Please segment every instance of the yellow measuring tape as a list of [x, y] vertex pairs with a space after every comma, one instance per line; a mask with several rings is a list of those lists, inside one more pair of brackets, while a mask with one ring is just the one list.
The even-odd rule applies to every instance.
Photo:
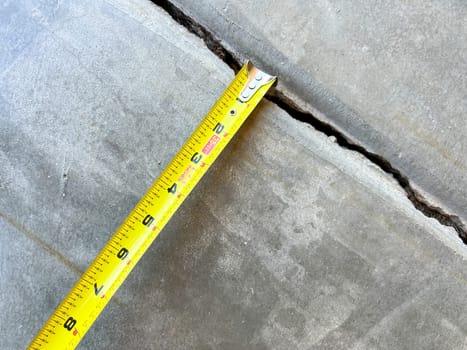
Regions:
[[243, 67], [226, 90], [160, 176], [153, 184], [108, 242], [55, 311], [27, 349], [48, 349], [52, 350], [65, 349], [74, 349], [136, 264], [166, 224], [221, 152], [275, 81], [275, 77], [266, 74], [248, 62]]

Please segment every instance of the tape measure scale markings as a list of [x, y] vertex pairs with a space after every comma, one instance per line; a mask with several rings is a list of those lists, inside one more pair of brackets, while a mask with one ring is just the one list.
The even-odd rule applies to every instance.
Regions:
[[147, 249], [238, 130], [275, 81], [275, 77], [269, 75], [261, 71], [252, 64], [247, 62], [159, 177], [153, 184], [117, 230], [55, 311], [28, 347], [29, 350], [58, 349], [74, 349]]

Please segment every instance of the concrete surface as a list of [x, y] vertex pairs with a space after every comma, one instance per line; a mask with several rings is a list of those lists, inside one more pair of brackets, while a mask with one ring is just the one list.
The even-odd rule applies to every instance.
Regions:
[[[466, 349], [467, 345], [467, 249], [453, 232], [415, 210], [395, 181], [359, 155], [343, 149], [328, 138], [292, 118], [271, 103], [262, 104], [140, 262], [78, 348], [85, 349]], [[0, 7], [2, 49], [8, 48], [0, 67], [0, 349], [24, 349], [69, 289], [232, 78], [233, 73], [203, 45], [150, 2], [119, 0], [42, 2], [10, 1]]]
[[239, 57], [252, 59], [280, 76], [279, 88], [304, 108], [335, 126], [350, 138], [375, 153], [384, 157], [409, 178], [413, 186], [432, 204], [460, 217], [467, 224], [467, 176], [467, 150], [465, 113], [467, 109], [467, 3], [458, 0], [436, 1], [357, 1], [335, 0], [301, 1], [242, 0], [233, 2], [224, 0], [172, 0], [198, 22], [204, 25]]

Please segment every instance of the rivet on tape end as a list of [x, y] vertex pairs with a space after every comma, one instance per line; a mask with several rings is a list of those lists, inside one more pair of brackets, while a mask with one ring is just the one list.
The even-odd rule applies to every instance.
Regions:
[[275, 79], [276, 77], [268, 74], [260, 70], [256, 67], [250, 62], [246, 62], [248, 73], [248, 80], [246, 84], [242, 90], [238, 99], [241, 102], [245, 102], [249, 101], [256, 92], [263, 86]]

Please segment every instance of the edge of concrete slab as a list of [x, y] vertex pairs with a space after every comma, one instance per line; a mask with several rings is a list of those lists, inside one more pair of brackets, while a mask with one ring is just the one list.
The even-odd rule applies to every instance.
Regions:
[[[285, 92], [275, 87], [268, 94], [266, 98], [295, 119], [305, 123], [329, 137], [333, 137], [339, 146], [358, 153], [382, 170], [393, 177], [402, 189], [413, 206], [425, 216], [436, 220], [444, 226], [452, 227], [463, 242], [467, 245], [467, 227], [461, 218], [440, 205], [435, 204], [434, 199], [430, 197], [421, 190], [412, 185], [410, 179], [399, 170], [386, 158], [370, 151], [356, 140], [354, 140], [336, 127], [322, 120], [313, 113], [301, 107], [300, 103], [296, 101]], [[204, 26], [193, 19], [181, 9], [168, 0], [151, 0], [152, 3], [161, 8], [175, 21], [202, 40], [210, 51], [218, 57], [236, 73], [241, 67], [241, 57], [230, 50]]]
[[[319, 132], [315, 132], [314, 128], [305, 123], [296, 121], [292, 118], [287, 118], [287, 111], [280, 115], [280, 125], [287, 125], [287, 134], [304, 147], [320, 155], [354, 180], [365, 187], [374, 194], [382, 198], [386, 201], [390, 201], [399, 211], [413, 218], [419, 225], [423, 227], [430, 224], [430, 229], [426, 230], [454, 252], [464, 259], [467, 259], [467, 251], [454, 233], [450, 234], [453, 228], [443, 225], [433, 218], [428, 219], [424, 214], [412, 206], [410, 200], [406, 197], [405, 192], [396, 181], [378, 166], [359, 153], [348, 150], [339, 153], [335, 151], [336, 144], [336, 140]], [[274, 104], [265, 103], [263, 107], [266, 109], [271, 108]]]

